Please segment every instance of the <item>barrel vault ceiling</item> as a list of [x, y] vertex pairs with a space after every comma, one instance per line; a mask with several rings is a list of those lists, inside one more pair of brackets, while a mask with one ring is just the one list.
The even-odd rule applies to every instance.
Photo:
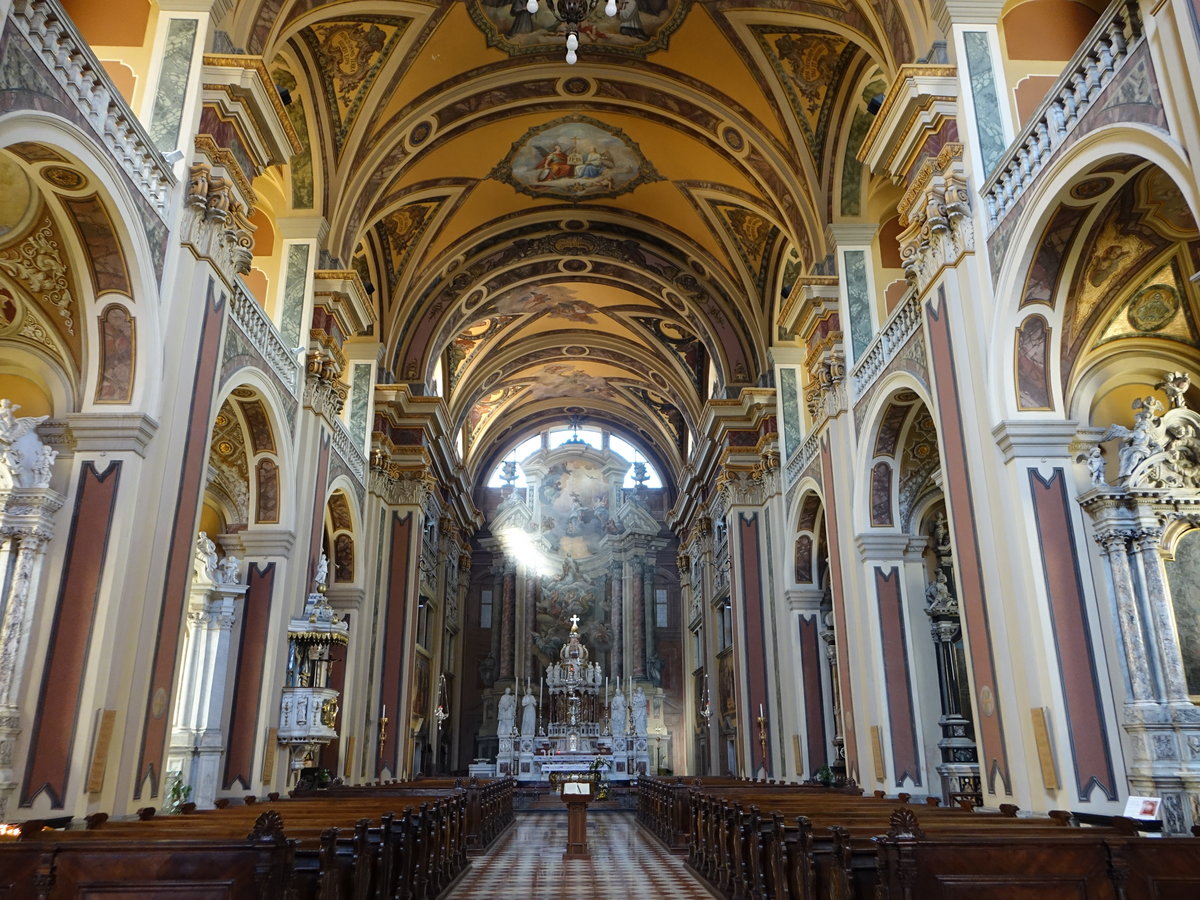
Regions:
[[484, 473], [520, 436], [569, 419], [613, 429], [640, 442], [674, 481], [697, 442], [705, 401], [766, 380], [780, 297], [798, 275], [831, 273], [826, 228], [831, 221], [863, 221], [868, 188], [853, 153], [868, 123], [866, 104], [930, 39], [924, 14], [892, 0], [622, 0], [617, 18], [606, 18], [602, 0], [581, 32], [578, 64], [564, 62], [564, 36], [545, 7], [534, 17], [509, 0], [241, 0], [222, 17], [220, 40], [229, 49], [262, 56], [276, 83], [291, 96], [287, 110], [306, 147], [277, 178], [278, 215], [321, 215], [328, 222], [327, 263], [355, 268], [376, 289], [385, 374], [398, 383], [436, 385], [463, 436], [464, 462], [472, 474]]

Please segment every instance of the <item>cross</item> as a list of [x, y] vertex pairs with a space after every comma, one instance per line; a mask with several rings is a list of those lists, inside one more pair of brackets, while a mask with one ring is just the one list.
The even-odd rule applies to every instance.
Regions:
[[578, 615], [573, 615], [569, 621], [571, 621], [573, 626], [573, 630], [577, 630], [577, 626], [579, 621]]

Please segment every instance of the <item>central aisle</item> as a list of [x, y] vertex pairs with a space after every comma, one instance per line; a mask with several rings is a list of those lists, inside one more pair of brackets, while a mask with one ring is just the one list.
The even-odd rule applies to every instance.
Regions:
[[475, 858], [463, 879], [447, 894], [445, 900], [627, 900], [631, 898], [653, 898], [657, 900], [711, 900], [712, 894], [684, 867], [684, 858], [671, 855], [638, 828], [632, 812], [590, 814], [587, 837], [592, 859], [563, 861], [568, 819], [565, 814], [517, 813], [515, 825], [486, 856]]

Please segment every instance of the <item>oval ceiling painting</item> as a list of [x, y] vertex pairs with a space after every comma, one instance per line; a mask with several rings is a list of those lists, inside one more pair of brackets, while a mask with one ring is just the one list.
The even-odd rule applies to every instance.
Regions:
[[[579, 55], [583, 57], [595, 53], [643, 56], [667, 46], [668, 38], [678, 27], [691, 5], [690, 0], [616, 0], [617, 14], [609, 18], [605, 12], [606, 0], [598, 0], [579, 28]], [[539, 0], [537, 12], [529, 13], [525, 0], [467, 0], [472, 19], [486, 36], [490, 46], [499, 46], [511, 55], [515, 55], [563, 49], [567, 29], [552, 12], [548, 0]]]
[[578, 200], [617, 196], [632, 190], [640, 184], [662, 180], [661, 176], [645, 158], [637, 145], [620, 130], [584, 116], [569, 116], [529, 130], [516, 141], [503, 161], [489, 175], [531, 196]]

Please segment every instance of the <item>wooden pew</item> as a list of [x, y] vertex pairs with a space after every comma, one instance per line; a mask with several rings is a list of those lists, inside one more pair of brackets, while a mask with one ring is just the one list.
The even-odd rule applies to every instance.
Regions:
[[[463, 832], [465, 797], [461, 791], [445, 796], [390, 797], [288, 801], [200, 812], [186, 816], [148, 817], [138, 821], [108, 822], [93, 830], [43, 833], [42, 841], [83, 846], [121, 841], [133, 845], [153, 844], [185, 838], [216, 843], [239, 831], [244, 834], [248, 817], [262, 815], [265, 807], [286, 824], [288, 836], [294, 838], [294, 863], [290, 889], [296, 898], [395, 897], [399, 900], [432, 900], [460, 875], [467, 865]], [[401, 799], [410, 805], [393, 814]]]
[[118, 839], [63, 841], [41, 836], [63, 834], [51, 831], [23, 837], [21, 841], [0, 843], [0, 885], [9, 880], [4, 896], [13, 900], [51, 900], [95, 895], [197, 898], [227, 898], [231, 900], [286, 900], [292, 879], [294, 846], [285, 836], [277, 815], [259, 819], [250, 835], [225, 840], [176, 838], [161, 841], [133, 842]]

